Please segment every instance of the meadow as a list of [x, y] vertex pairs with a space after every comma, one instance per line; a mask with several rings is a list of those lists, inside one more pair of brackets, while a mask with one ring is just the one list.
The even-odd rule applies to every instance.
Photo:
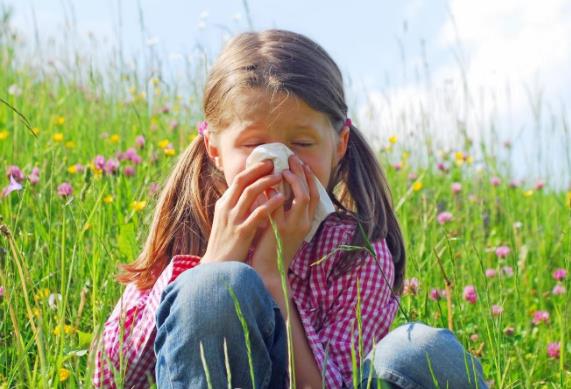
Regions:
[[[197, 137], [197, 124], [201, 121], [199, 88], [185, 97], [159, 74], [110, 66], [107, 75], [79, 59], [69, 67], [31, 64], [19, 58], [20, 41], [11, 29], [7, 15], [0, 22], [0, 280], [0, 387], [88, 387], [92, 368], [88, 362], [88, 348], [123, 290], [114, 279], [118, 264], [132, 261], [142, 248], [158, 193], [178, 155]], [[453, 329], [465, 347], [481, 359], [486, 378], [496, 388], [571, 388], [571, 315], [569, 294], [571, 262], [571, 188], [554, 189], [539, 181], [517, 181], [500, 168], [495, 154], [477, 152], [478, 143], [461, 142], [452, 150], [434, 150], [423, 165], [413, 164], [410, 157], [428, 150], [408, 148], [396, 134], [382, 134], [386, 144], [378, 150], [379, 160], [387, 176], [406, 244], [408, 262], [405, 289], [393, 328], [411, 319]]]

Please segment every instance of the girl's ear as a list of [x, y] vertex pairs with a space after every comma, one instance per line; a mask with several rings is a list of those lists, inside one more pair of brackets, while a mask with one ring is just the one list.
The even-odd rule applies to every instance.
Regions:
[[203, 135], [205, 147], [210, 159], [214, 161], [215, 166], [220, 170], [222, 170], [222, 166], [220, 156], [219, 148], [215, 144], [214, 140], [209, 131], [205, 131]]
[[348, 143], [350, 131], [350, 127], [346, 126], [344, 126], [340, 133], [339, 132], [337, 147], [336, 145], [335, 158], [335, 165], [337, 165], [341, 160], [344, 156], [347, 150]]

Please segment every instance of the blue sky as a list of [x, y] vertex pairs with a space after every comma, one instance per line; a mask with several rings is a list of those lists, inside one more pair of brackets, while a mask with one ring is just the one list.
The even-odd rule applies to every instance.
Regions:
[[[545, 161], [550, 167], [530, 165], [524, 169], [522, 162], [536, 161], [529, 156], [541, 148], [543, 155], [567, 153], [562, 135], [541, 134], [542, 144], [537, 144], [538, 132], [548, 131], [550, 117], [555, 117], [555, 128], [571, 116], [571, 2], [567, 0], [478, 0], [391, 1], [381, 0], [342, 2], [318, 0], [308, 1], [249, 0], [248, 4], [255, 29], [284, 28], [305, 34], [323, 46], [338, 63], [347, 82], [351, 81], [352, 89], [347, 93], [353, 116], [373, 141], [382, 144], [391, 134], [412, 141], [428, 130], [443, 150], [458, 141], [458, 122], [462, 123], [474, 140], [485, 139], [489, 142], [510, 140], [517, 151], [509, 162], [521, 176], [531, 173], [538, 177], [562, 173], [562, 161], [555, 159]], [[177, 57], [188, 58], [199, 44], [215, 57], [224, 39], [249, 28], [242, 0], [162, 0], [99, 0], [0, 0], [14, 8], [14, 24], [28, 40], [32, 40], [34, 14], [42, 39], [52, 36], [65, 44], [69, 38], [63, 33], [65, 20], [75, 20], [77, 34], [86, 37], [89, 31], [109, 45], [121, 41], [125, 51], [138, 56], [151, 45], [159, 52], [166, 64], [176, 66]], [[145, 29], [141, 31], [138, 3], [143, 13]], [[535, 114], [532, 107], [541, 101], [541, 115]], [[497, 134], [489, 133], [492, 126]]]

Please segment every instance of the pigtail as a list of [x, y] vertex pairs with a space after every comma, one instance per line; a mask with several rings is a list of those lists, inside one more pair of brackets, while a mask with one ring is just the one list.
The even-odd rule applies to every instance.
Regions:
[[[395, 277], [393, 289], [397, 294], [402, 292], [405, 267], [405, 250], [401, 231], [393, 209], [391, 192], [381, 167], [372, 150], [361, 133], [355, 126], [351, 124], [347, 150], [344, 158], [339, 162], [328, 189], [331, 198], [338, 208], [351, 215], [361, 224], [369, 240], [373, 241], [385, 238], [392, 256], [395, 267]], [[341, 260], [339, 265], [333, 271], [334, 277], [347, 272], [354, 262], [353, 258], [359, 253], [355, 252], [348, 252]], [[365, 242], [364, 238], [357, 228], [351, 244], [355, 246], [363, 246]], [[337, 189], [337, 195], [332, 194]]]
[[120, 265], [120, 272], [116, 279], [123, 283], [134, 282], [139, 289], [143, 290], [152, 287], [159, 276], [174, 255], [185, 254], [202, 256], [206, 250], [208, 238], [210, 234], [214, 211], [214, 205], [225, 189], [225, 182], [221, 173], [211, 162], [207, 153], [203, 138], [199, 135], [189, 146], [179, 158], [163, 189], [160, 194], [154, 213], [149, 233], [142, 251], [134, 262]]

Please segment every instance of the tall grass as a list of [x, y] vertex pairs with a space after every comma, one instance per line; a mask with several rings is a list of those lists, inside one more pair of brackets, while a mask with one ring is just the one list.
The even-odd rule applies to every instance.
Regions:
[[[113, 278], [118, 263], [132, 261], [142, 246], [156, 200], [156, 187], [162, 184], [178, 155], [196, 135], [195, 123], [200, 122], [200, 89], [207, 61], [189, 69], [186, 94], [166, 82], [160, 71], [138, 66], [130, 70], [115, 63], [105, 72], [78, 53], [75, 61], [38, 65], [42, 58], [27, 60], [5, 13], [0, 20], [0, 99], [0, 151], [1, 189], [9, 184], [3, 172], [11, 165], [18, 165], [28, 177], [36, 166], [40, 173], [36, 186], [25, 178], [22, 189], [0, 198], [0, 280], [3, 291], [0, 301], [0, 387], [76, 387], [89, 385], [92, 366], [88, 362], [87, 349], [122, 292]], [[411, 164], [410, 156], [422, 154], [432, 146], [425, 144], [412, 148], [387, 134], [381, 134], [385, 145], [379, 152], [379, 161], [386, 171], [407, 246], [407, 288], [393, 327], [413, 319], [453, 329], [464, 346], [482, 360], [485, 376], [498, 387], [571, 387], [569, 277], [556, 282], [551, 274], [558, 268], [571, 269], [571, 192], [555, 187], [536, 188], [531, 182], [510, 185], [509, 171], [498, 168], [498, 149], [476, 153], [477, 145], [461, 141], [450, 152], [433, 154], [424, 164]], [[104, 174], [92, 165], [97, 154], [109, 158], [134, 146], [143, 160], [139, 165], [122, 159], [117, 174]], [[466, 285], [474, 285], [478, 299], [472, 304], [464, 298], [463, 290]], [[74, 192], [68, 196], [58, 196], [58, 186], [69, 181]], [[536, 311], [548, 311], [549, 320], [532, 323]], [[547, 350], [550, 343], [560, 343], [559, 356], [549, 356]], [[495, 254], [498, 246], [508, 246], [511, 252], [502, 259]], [[437, 219], [444, 210], [452, 213], [452, 220], [440, 224]], [[356, 359], [362, 339], [355, 339], [355, 367], [362, 363]], [[144, 148], [134, 144], [137, 134], [145, 137]], [[494, 304], [503, 307], [501, 314], [491, 314]], [[568, 289], [562, 294], [553, 293], [555, 285]], [[135, 168], [135, 175], [125, 174], [127, 165]], [[74, 166], [79, 163], [88, 167], [82, 173]], [[485, 275], [489, 268], [497, 272], [493, 278]], [[461, 190], [453, 192], [452, 184], [461, 184]], [[283, 267], [279, 269], [284, 282], [286, 273]], [[157, 59], [150, 56], [145, 61], [152, 64]], [[289, 354], [289, 365], [293, 366], [293, 353]], [[445, 295], [431, 291], [446, 289]], [[291, 351], [291, 335], [288, 331], [288, 344]], [[356, 325], [362, 324], [357, 311]], [[364, 248], [339, 247], [335, 250]], [[121, 381], [124, 367], [117, 374]]]

